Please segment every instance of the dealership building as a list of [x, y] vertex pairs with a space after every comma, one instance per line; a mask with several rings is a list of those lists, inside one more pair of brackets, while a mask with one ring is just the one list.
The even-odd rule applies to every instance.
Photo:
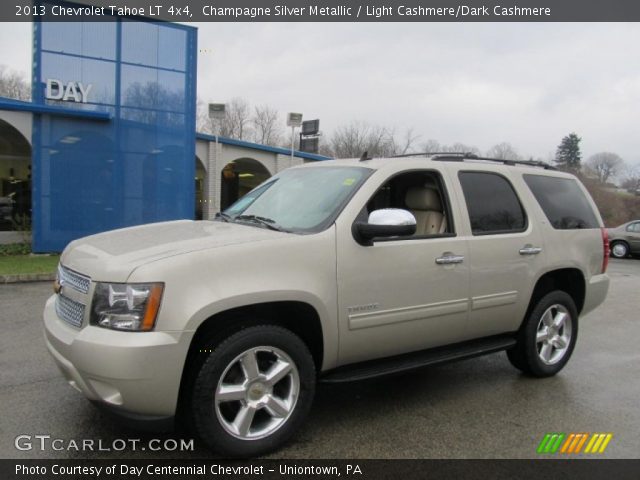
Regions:
[[30, 227], [34, 252], [57, 252], [76, 238], [111, 229], [166, 220], [211, 218], [246, 192], [279, 171], [294, 165], [328, 159], [323, 156], [232, 139], [196, 133], [197, 29], [185, 25], [114, 17], [112, 22], [34, 22], [33, 45], [32, 102], [26, 102], [0, 97], [0, 242], [18, 240]]

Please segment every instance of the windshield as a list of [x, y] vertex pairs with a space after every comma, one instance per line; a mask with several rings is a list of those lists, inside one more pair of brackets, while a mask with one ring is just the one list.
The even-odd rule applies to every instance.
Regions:
[[321, 231], [334, 221], [338, 213], [372, 171], [368, 168], [360, 167], [311, 167], [288, 169], [271, 178], [241, 198], [222, 213], [222, 218], [228, 221], [245, 221], [292, 232], [312, 232]]

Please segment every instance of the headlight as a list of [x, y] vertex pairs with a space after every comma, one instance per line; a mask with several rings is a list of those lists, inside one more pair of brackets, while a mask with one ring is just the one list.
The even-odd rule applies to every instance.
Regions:
[[95, 288], [91, 312], [91, 324], [112, 329], [130, 331], [148, 331], [153, 330], [161, 301], [164, 285], [160, 283], [138, 284], [97, 283]]

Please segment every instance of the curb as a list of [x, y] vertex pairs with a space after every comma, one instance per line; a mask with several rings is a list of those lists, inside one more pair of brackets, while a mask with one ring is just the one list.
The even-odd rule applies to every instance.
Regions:
[[0, 284], [23, 283], [53, 281], [55, 280], [55, 273], [42, 273], [38, 274], [16, 274], [0, 275]]

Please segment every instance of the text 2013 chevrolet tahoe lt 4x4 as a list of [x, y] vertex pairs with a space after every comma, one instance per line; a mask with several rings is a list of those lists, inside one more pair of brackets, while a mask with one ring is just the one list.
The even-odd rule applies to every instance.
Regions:
[[69, 382], [94, 402], [129, 419], [170, 424], [177, 415], [184, 417], [210, 447], [224, 455], [255, 456], [278, 447], [298, 429], [311, 407], [316, 381], [339, 382], [367, 378], [445, 361], [504, 350], [514, 367], [540, 378], [558, 373], [568, 361], [576, 343], [579, 316], [590, 312], [604, 300], [608, 289], [608, 239], [598, 212], [587, 192], [575, 177], [541, 165], [482, 160], [463, 155], [330, 161], [284, 170], [243, 197], [213, 221], [177, 221], [130, 228], [95, 235], [72, 242], [61, 257], [55, 295], [46, 304], [44, 319], [47, 347]]

